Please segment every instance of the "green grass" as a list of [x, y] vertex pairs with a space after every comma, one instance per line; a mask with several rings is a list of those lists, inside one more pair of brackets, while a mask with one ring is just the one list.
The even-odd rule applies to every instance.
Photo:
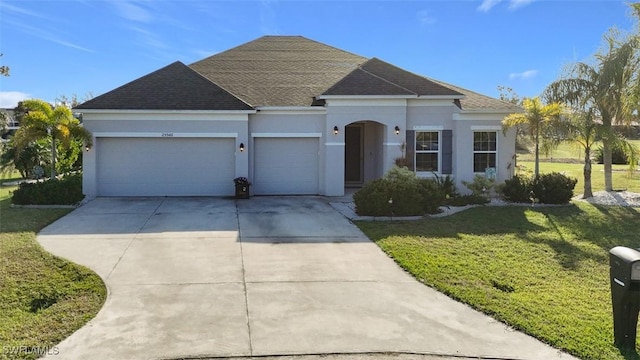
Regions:
[[[541, 153], [540, 156], [541, 161], [549, 160], [560, 161], [564, 160], [571, 161], [577, 161], [582, 162], [584, 157], [582, 148], [570, 143], [562, 143], [548, 155]], [[533, 146], [530, 146], [530, 152], [526, 154], [519, 154], [519, 160], [533, 162], [534, 160]], [[628, 140], [633, 144], [640, 149], [640, 140]], [[595, 145], [592, 150], [592, 157], [595, 151], [600, 145]]]
[[[583, 164], [547, 162], [540, 161], [540, 173], [559, 172], [571, 177], [576, 178], [578, 181], [574, 189], [574, 194], [582, 194], [584, 190]], [[632, 173], [628, 171], [629, 169], [628, 165], [613, 165], [612, 180], [614, 190], [625, 190], [640, 193], [640, 172], [636, 171]], [[602, 164], [592, 164], [592, 174], [591, 179], [593, 192], [604, 191], [604, 169]], [[524, 166], [527, 172], [532, 172], [534, 168], [534, 162], [522, 161], [518, 161], [518, 167]]]
[[[575, 187], [574, 194], [581, 194], [584, 192], [583, 159], [582, 149], [572, 144], [562, 143], [551, 154], [547, 155], [541, 154], [540, 159], [540, 173], [559, 172], [571, 177], [576, 178], [578, 182]], [[635, 172], [629, 170], [629, 165], [612, 165], [613, 170], [612, 175], [613, 188], [616, 190], [625, 190], [633, 192], [640, 192], [640, 172], [636, 170]], [[603, 165], [594, 163], [592, 166], [592, 192], [604, 191], [604, 169]], [[534, 155], [531, 150], [529, 153], [519, 153], [517, 163], [519, 168], [518, 173], [532, 174], [534, 167]], [[629, 140], [639, 148], [640, 148], [640, 140]]]
[[69, 209], [41, 209], [11, 208], [9, 199], [11, 188], [0, 188], [0, 359], [31, 359], [39, 357], [34, 351], [22, 351], [11, 353], [12, 348], [23, 346], [42, 349], [51, 348], [83, 325], [99, 311], [106, 297], [106, 288], [101, 279], [89, 269], [56, 257], [43, 250], [36, 240], [36, 233], [45, 226], [69, 212]]
[[[551, 345], [585, 359], [625, 359], [613, 344], [608, 258], [608, 250], [617, 244], [637, 248], [640, 244], [637, 225], [640, 221], [639, 209], [618, 207], [597, 207], [584, 202], [561, 207], [478, 207], [444, 218], [425, 219], [413, 222], [356, 222], [360, 228], [401, 266], [423, 283], [490, 315]], [[626, 359], [638, 359], [637, 354], [627, 354]]]

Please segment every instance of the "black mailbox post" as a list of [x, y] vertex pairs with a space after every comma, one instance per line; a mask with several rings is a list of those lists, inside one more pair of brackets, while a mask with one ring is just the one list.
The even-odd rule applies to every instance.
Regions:
[[610, 275], [614, 325], [614, 343], [620, 348], [635, 349], [638, 314], [640, 307], [640, 252], [630, 248], [618, 246], [610, 250]]

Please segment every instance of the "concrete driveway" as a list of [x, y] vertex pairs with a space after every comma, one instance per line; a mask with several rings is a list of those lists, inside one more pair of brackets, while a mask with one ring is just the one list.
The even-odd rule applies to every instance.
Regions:
[[[236, 356], [384, 353], [400, 352], [502, 359], [571, 359], [567, 355], [507, 327], [419, 283], [409, 276], [321, 197], [256, 197], [249, 200], [210, 198], [97, 198], [44, 229], [38, 236], [39, 242], [50, 252], [93, 269], [104, 279], [109, 291], [107, 301], [98, 315], [85, 326], [58, 345], [59, 354], [54, 359], [143, 359]], [[357, 355], [357, 359], [379, 355]]]

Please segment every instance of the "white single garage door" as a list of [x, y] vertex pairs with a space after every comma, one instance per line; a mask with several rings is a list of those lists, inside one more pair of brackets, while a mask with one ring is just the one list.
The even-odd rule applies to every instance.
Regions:
[[268, 138], [254, 138], [254, 168], [253, 193], [260, 195], [269, 195], [286, 194], [291, 195], [318, 194], [318, 172], [319, 162], [318, 158], [319, 138]]
[[230, 195], [234, 194], [235, 154], [235, 139], [219, 138], [99, 138], [97, 142], [97, 187], [99, 196], [207, 196]]

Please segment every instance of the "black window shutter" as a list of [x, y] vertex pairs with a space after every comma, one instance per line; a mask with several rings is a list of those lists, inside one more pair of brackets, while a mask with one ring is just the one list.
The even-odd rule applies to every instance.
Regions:
[[406, 133], [406, 149], [405, 154], [409, 170], [415, 171], [414, 161], [415, 147], [415, 131], [413, 130], [407, 130]]
[[442, 174], [446, 174], [448, 175], [452, 174], [453, 149], [452, 138], [452, 130], [443, 130], [442, 133]]

